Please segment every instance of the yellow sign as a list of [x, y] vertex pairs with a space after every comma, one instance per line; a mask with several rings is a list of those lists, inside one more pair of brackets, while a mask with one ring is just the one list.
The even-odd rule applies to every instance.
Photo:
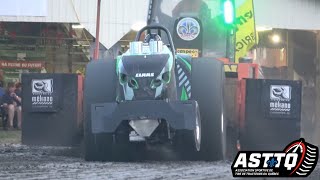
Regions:
[[225, 64], [224, 66], [225, 72], [228, 72], [231, 73], [229, 72], [236, 73], [238, 72], [238, 65], [236, 64]]
[[257, 43], [258, 39], [258, 37], [255, 28], [255, 18], [254, 13], [253, 0], [242, 0], [240, 1], [236, 1], [237, 8], [236, 11], [236, 43], [235, 62], [238, 63], [240, 57], [245, 57], [248, 51]]
[[80, 74], [84, 76], [85, 75], [85, 71], [86, 71], [85, 67], [81, 67], [83, 68], [78, 68], [80, 69], [76, 70], [76, 74]]
[[177, 49], [177, 53], [187, 54], [193, 57], [194, 58], [198, 58], [199, 56], [199, 50], [197, 49]]

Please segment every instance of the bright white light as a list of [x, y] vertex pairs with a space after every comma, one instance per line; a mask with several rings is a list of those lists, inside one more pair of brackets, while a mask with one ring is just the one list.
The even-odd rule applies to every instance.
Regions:
[[228, 1], [225, 1], [224, 6], [224, 11], [225, 21], [228, 25], [229, 24], [233, 23], [234, 19], [234, 8], [232, 2], [230, 0], [226, 0]]
[[257, 28], [256, 26], [256, 31], [261, 32], [265, 31], [269, 31], [273, 29], [271, 27], [267, 27], [259, 26]]
[[221, 132], [224, 133], [224, 116], [222, 112], [221, 117]]
[[131, 29], [134, 31], [139, 31], [147, 25], [147, 23], [142, 21], [140, 21], [135, 23], [131, 26]]
[[84, 26], [80, 24], [81, 25], [72, 25], [72, 28], [75, 29], [83, 29], [84, 27]]
[[281, 37], [277, 34], [273, 34], [272, 37], [272, 42], [276, 44], [280, 42], [281, 41]]

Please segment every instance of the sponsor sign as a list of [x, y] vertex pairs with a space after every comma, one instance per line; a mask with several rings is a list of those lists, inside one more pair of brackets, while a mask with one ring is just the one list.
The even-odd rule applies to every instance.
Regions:
[[291, 95], [292, 87], [288, 85], [271, 85], [270, 88], [270, 104], [269, 106], [270, 114], [290, 114], [291, 108]]
[[225, 64], [224, 67], [226, 73], [237, 73], [238, 71], [238, 64]]
[[52, 76], [54, 77], [46, 76], [48, 77], [31, 79], [30, 86], [31, 90], [26, 91], [31, 93], [31, 98], [29, 95], [31, 101], [27, 101], [29, 105], [29, 103], [31, 103], [30, 110], [31, 108], [31, 112], [57, 112], [58, 110], [61, 105], [63, 94], [62, 96], [63, 90], [63, 88], [61, 84], [62, 79], [58, 76]]
[[284, 118], [295, 119], [299, 119], [301, 115], [301, 81], [295, 81], [273, 80], [267, 80], [269, 81], [264, 81], [263, 85], [262, 102], [263, 104], [262, 109], [265, 113], [265, 117], [272, 119], [280, 119]]
[[177, 52], [177, 53], [186, 54], [187, 54], [193, 57], [194, 58], [198, 58], [199, 56], [199, 50], [197, 49], [179, 49], [178, 47]]
[[178, 23], [176, 29], [178, 36], [182, 39], [186, 41], [191, 41], [195, 39], [199, 36], [200, 32], [200, 25], [196, 19], [188, 17], [184, 18], [182, 18]]
[[174, 26], [173, 39], [177, 53], [188, 54], [194, 58], [197, 58], [202, 56], [203, 44], [203, 39], [202, 24], [200, 20], [194, 17], [181, 17], [178, 19], [176, 19]]
[[0, 60], [0, 68], [3, 69], [10, 69], [8, 68], [17, 69], [42, 69], [44, 66], [44, 62], [38, 61], [34, 61], [30, 62], [26, 61], [8, 61]]
[[53, 108], [54, 99], [53, 96], [54, 89], [53, 86], [53, 79], [33, 79], [31, 84], [32, 92], [31, 103], [32, 101], [32, 108], [35, 109], [43, 109], [41, 108], [48, 109]]
[[247, 151], [239, 152], [236, 157], [231, 167], [232, 171], [234, 177], [308, 177], [313, 171], [317, 164], [319, 156], [319, 150], [317, 146], [307, 143], [304, 139], [300, 139], [291, 143], [281, 151], [260, 151]]
[[257, 42], [257, 36], [258, 38], [255, 28], [255, 22], [254, 11], [253, 0], [244, 0], [240, 1], [236, 1], [237, 8], [236, 11], [236, 46], [235, 58], [235, 62], [238, 63], [240, 57], [245, 57], [247, 53]]

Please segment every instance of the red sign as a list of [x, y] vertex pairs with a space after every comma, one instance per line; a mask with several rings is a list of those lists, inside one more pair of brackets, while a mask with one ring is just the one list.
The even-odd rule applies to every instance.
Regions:
[[6, 61], [0, 60], [0, 68], [3, 69], [13, 68], [14, 69], [42, 69], [44, 66], [44, 62], [40, 61], [10, 61]]

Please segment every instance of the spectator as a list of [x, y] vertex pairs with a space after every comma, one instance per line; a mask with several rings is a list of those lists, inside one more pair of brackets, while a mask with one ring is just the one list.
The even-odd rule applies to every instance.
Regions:
[[5, 93], [5, 91], [3, 87], [3, 81], [0, 81], [0, 100], [1, 98]]
[[[22, 83], [18, 82], [17, 84], [16, 82], [15, 89], [15, 94], [19, 97], [21, 98], [22, 96]], [[17, 106], [19, 107], [20, 106], [21, 108], [21, 101], [19, 102], [17, 102]]]
[[[0, 71], [0, 81], [2, 81], [3, 83], [4, 78], [4, 72], [1, 68]], [[3, 85], [4, 85], [5, 84], [3, 84]]]
[[0, 113], [2, 121], [3, 128], [6, 129], [6, 121], [5, 116], [6, 114], [3, 107], [2, 108], [3, 103], [2, 102], [2, 98], [5, 93], [5, 91], [3, 87], [3, 81], [0, 80]]
[[22, 104], [21, 103], [21, 97], [17, 96], [17, 95], [15, 92], [15, 87], [14, 83], [8, 83], [7, 90], [4, 95], [2, 99], [3, 99], [3, 107], [4, 107], [6, 112], [8, 115], [8, 121], [9, 125], [8, 129], [11, 130], [13, 129], [13, 121], [15, 114], [15, 112], [17, 112], [17, 116], [18, 124], [17, 128], [20, 129], [21, 129], [21, 106], [18, 106], [18, 103]]

